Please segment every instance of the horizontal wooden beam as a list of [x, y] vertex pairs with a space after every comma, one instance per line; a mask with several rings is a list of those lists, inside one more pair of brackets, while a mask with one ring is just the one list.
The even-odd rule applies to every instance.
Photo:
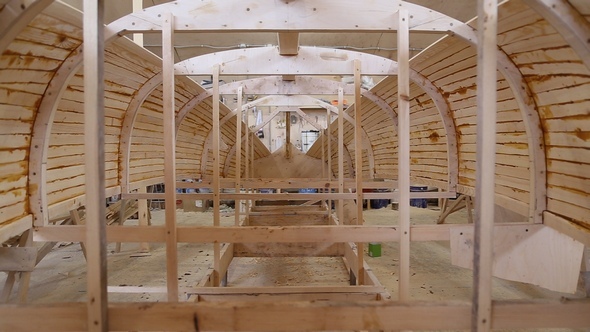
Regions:
[[[220, 193], [220, 199], [226, 199], [233, 200], [237, 199], [266, 200], [319, 200], [330, 199], [334, 200], [341, 199], [356, 199], [356, 193]], [[409, 197], [414, 199], [427, 198], [455, 198], [457, 193], [449, 192], [411, 192]], [[374, 192], [372, 193], [361, 193], [363, 199], [391, 199], [396, 200], [400, 197], [398, 192]], [[122, 195], [122, 199], [164, 199], [164, 193], [131, 193]], [[179, 193], [176, 195], [178, 199], [213, 199], [213, 193]]]
[[286, 57], [280, 54], [277, 46], [239, 49], [207, 54], [185, 60], [174, 65], [176, 75], [205, 75], [210, 74], [210, 68], [216, 64], [220, 64], [220, 75], [260, 75], [264, 76], [287, 75], [350, 75], [352, 68], [352, 62], [355, 58], [361, 61], [363, 75], [370, 75], [385, 76], [397, 74], [397, 63], [389, 59], [365, 53], [346, 50], [304, 46], [299, 47], [298, 56]]
[[[183, 243], [252, 243], [261, 242], [270, 243], [307, 242], [380, 242], [395, 241], [398, 236], [397, 228], [393, 226], [318, 226], [249, 226], [243, 227], [237, 226], [227, 227], [205, 226], [177, 226], [177, 241]], [[166, 229], [161, 226], [109, 226], [107, 230], [107, 241], [112, 242], [165, 242]], [[84, 242], [84, 236], [85, 226], [47, 226], [34, 229], [35, 241], [61, 241]]]
[[[361, 226], [321, 225], [319, 226], [291, 226], [287, 227], [271, 226], [236, 226], [230, 227], [200, 226], [179, 226], [177, 240], [181, 243], [211, 243], [215, 242], [234, 243], [251, 243], [255, 242], [274, 243], [303, 242], [327, 242], [331, 243], [340, 242], [395, 242], [399, 240], [399, 231], [397, 226]], [[161, 226], [107, 226], [107, 242], [165, 242], [165, 228]], [[86, 227], [82, 225], [63, 225], [61, 226], [48, 226], [35, 228], [34, 235], [34, 241], [41, 242], [66, 241], [73, 242], [83, 242]], [[465, 224], [435, 224], [431, 225], [411, 225], [411, 241], [448, 241], [450, 237], [450, 230], [454, 227], [465, 227]], [[511, 223], [507, 224], [495, 224], [499, 226], [506, 226], [513, 225], [519, 227], [523, 225], [522, 223]]]
[[[338, 188], [338, 181], [331, 181], [326, 179], [308, 178], [265, 179], [260, 178], [258, 179], [242, 179], [240, 183], [243, 188], [260, 189], [271, 189], [324, 188]], [[397, 189], [397, 181], [363, 181], [363, 188], [370, 189]], [[204, 180], [201, 182], [185, 182], [181, 181], [177, 182], [177, 188], [212, 188], [212, 180]], [[220, 179], [221, 188], [235, 188], [235, 179]], [[352, 179], [347, 179], [344, 183], [345, 189], [355, 188], [355, 181]]]
[[[268, 302], [253, 303], [249, 302], [160, 303], [111, 303], [108, 308], [109, 330], [174, 331], [202, 330], [207, 331], [244, 331], [359, 330], [460, 330], [469, 329], [471, 304], [452, 302], [416, 302], [404, 303], [388, 301], [339, 302], [328, 301], [302, 302]], [[590, 328], [590, 300], [544, 301], [530, 301], [494, 301], [492, 311], [492, 326], [497, 329], [536, 328]], [[49, 306], [45, 304], [0, 305], [0, 330], [6, 331], [21, 330], [37, 330], [41, 325], [46, 330], [73, 331], [87, 330], [87, 313], [85, 303], [56, 303]]]

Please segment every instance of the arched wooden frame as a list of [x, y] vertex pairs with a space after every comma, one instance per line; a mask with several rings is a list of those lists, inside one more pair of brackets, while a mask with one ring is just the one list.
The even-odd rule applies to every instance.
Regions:
[[[109, 42], [125, 33], [148, 32], [162, 29], [158, 13], [172, 10], [178, 17], [175, 21], [174, 30], [193, 30], [213, 32], [244, 31], [263, 31], [267, 29], [275, 31], [291, 30], [312, 32], [320, 29], [328, 31], [359, 31], [374, 32], [395, 30], [395, 20], [387, 20], [385, 25], [382, 17], [359, 15], [367, 8], [359, 8], [359, 12], [345, 11], [356, 14], [353, 21], [338, 20], [318, 20], [313, 25], [307, 20], [279, 24], [271, 22], [263, 26], [250, 15], [245, 15], [244, 19], [236, 20], [235, 13], [228, 17], [228, 24], [223, 24], [217, 16], [198, 7], [194, 12], [187, 11], [183, 6], [190, 5], [192, 1], [182, 1], [151, 7], [142, 12], [128, 15], [108, 25], [105, 32], [105, 41]], [[498, 67], [510, 84], [522, 112], [529, 140], [529, 154], [531, 158], [531, 192], [530, 217], [537, 222], [541, 222], [542, 212], [546, 206], [546, 169], [542, 129], [535, 124], [540, 123], [532, 98], [532, 94], [522, 75], [504, 52], [498, 49]], [[413, 13], [410, 23], [410, 31], [438, 31], [442, 33], [449, 32], [464, 39], [474, 45], [478, 42], [474, 29], [457, 20], [417, 5], [401, 2], [402, 6]], [[399, 8], [392, 8], [392, 2], [382, 0], [376, 5], [384, 7], [383, 15], [394, 13]], [[268, 13], [280, 9], [274, 2], [258, 6]], [[198, 26], [194, 26], [194, 20], [187, 21], [189, 12], [193, 15], [199, 14]], [[80, 68], [81, 60], [69, 67], [74, 73]], [[359, 3], [351, 1], [350, 8], [363, 7]], [[236, 6], [235, 1], [228, 1], [221, 4]], [[37, 165], [30, 173], [41, 170], [41, 165]], [[66, 80], [59, 90], [63, 90], [68, 85]], [[41, 186], [43, 181], [31, 184]], [[40, 109], [39, 112], [50, 111], [46, 109]], [[37, 198], [31, 196], [31, 203]], [[204, 1], [199, 4], [209, 3], [211, 1]], [[278, 17], [280, 13], [273, 13]], [[234, 25], [239, 22], [239, 27]]]

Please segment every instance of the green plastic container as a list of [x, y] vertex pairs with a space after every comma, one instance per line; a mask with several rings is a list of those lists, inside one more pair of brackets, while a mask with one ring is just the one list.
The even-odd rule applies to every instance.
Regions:
[[368, 255], [371, 257], [381, 257], [381, 244], [379, 243], [369, 243], [368, 250]]

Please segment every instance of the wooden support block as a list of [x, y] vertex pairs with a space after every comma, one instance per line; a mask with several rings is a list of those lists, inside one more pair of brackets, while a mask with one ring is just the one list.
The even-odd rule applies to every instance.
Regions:
[[[576, 293], [584, 245], [546, 226], [539, 224], [523, 224], [519, 225], [512, 225], [494, 226], [494, 238], [492, 274], [497, 277], [537, 285], [555, 291], [567, 293]], [[473, 246], [474, 228], [471, 224], [464, 226], [451, 228], [451, 254], [452, 264], [466, 268], [473, 268]]]
[[37, 258], [37, 249], [34, 247], [0, 247], [0, 271], [11, 271], [18, 272], [29, 271], [29, 272], [33, 270], [36, 264]]

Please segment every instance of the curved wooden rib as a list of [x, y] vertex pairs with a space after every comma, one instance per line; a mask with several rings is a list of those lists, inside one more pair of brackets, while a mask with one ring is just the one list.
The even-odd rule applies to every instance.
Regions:
[[[277, 1], [258, 1], [255, 6], [237, 0], [223, 1], [208, 0], [196, 2], [191, 0], [182, 0], [148, 8], [141, 12], [131, 14], [117, 20], [109, 25], [113, 31], [138, 32], [149, 32], [162, 29], [157, 18], [161, 13], [170, 12], [176, 17], [174, 29], [178, 31], [188, 31], [201, 30], [207, 32], [245, 31], [252, 30], [279, 32], [311, 32], [335, 30], [344, 31], [363, 31], [386, 32], [396, 31], [398, 22], [391, 17], [401, 7], [408, 9], [413, 15], [410, 25], [410, 31], [446, 32], [450, 27], [463, 23], [448, 16], [421, 6], [397, 0], [374, 0], [370, 6], [354, 0], [327, 0], [319, 4], [311, 0], [291, 2]], [[193, 17], [200, 17], [196, 21]]]
[[[529, 218], [536, 223], [542, 223], [543, 212], [546, 208], [547, 195], [546, 178], [546, 164], [544, 136], [536, 104], [533, 97], [533, 94], [522, 74], [506, 53], [499, 49], [497, 50], [497, 67], [507, 81], [514, 95], [522, 115], [527, 135], [529, 153], [530, 175], [529, 179], [530, 187]], [[467, 25], [465, 25], [452, 30], [455, 34], [473, 45], [477, 45], [477, 38], [475, 30]]]
[[590, 22], [575, 9], [568, 1], [562, 0], [523, 0], [527, 5], [532, 8], [556, 29], [578, 55], [589, 70], [590, 68]]
[[34, 222], [34, 226], [43, 226], [48, 224], [48, 207], [46, 187], [46, 175], [47, 157], [49, 142], [54, 116], [61, 98], [67, 86], [67, 83], [76, 72], [73, 68], [82, 61], [83, 57], [82, 52], [82, 46], [79, 46], [57, 71], [49, 83], [41, 101], [39, 107], [33, 128], [29, 156], [29, 200]]
[[4, 7], [0, 13], [0, 55], [4, 52], [8, 46], [29, 23], [40, 13], [46, 8], [53, 3], [53, 0], [37, 0], [33, 1], [17, 0], [11, 0], [4, 5]]
[[448, 186], [447, 191], [456, 192], [458, 181], [458, 164], [459, 166], [457, 133], [449, 105], [436, 86], [424, 76], [414, 70], [410, 70], [410, 79], [423, 89], [434, 102], [441, 116], [445, 129], [447, 137], [448, 178]]
[[137, 115], [141, 106], [146, 99], [156, 88], [162, 84], [162, 72], [159, 72], [142, 85], [140, 89], [136, 91], [126, 110], [122, 126], [119, 144], [119, 171], [121, 191], [123, 193], [128, 193], [130, 189], [129, 184], [129, 163], [130, 159], [131, 137]]

